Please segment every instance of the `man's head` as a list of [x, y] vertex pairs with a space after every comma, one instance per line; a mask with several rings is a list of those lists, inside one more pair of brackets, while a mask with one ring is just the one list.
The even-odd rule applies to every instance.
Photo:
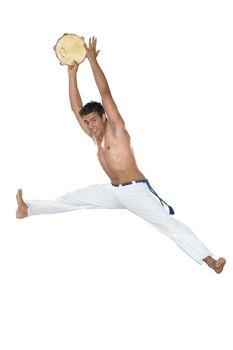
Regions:
[[92, 101], [83, 106], [83, 107], [79, 112], [90, 131], [93, 134], [97, 137], [104, 133], [105, 132], [106, 124], [106, 117], [104, 109], [101, 103]]

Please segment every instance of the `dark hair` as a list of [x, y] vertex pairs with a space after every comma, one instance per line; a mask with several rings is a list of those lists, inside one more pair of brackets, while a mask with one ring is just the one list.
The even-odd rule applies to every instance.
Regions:
[[101, 118], [105, 112], [103, 107], [101, 103], [93, 101], [91, 101], [83, 106], [81, 110], [80, 109], [79, 113], [83, 118], [83, 116], [93, 112], [97, 113]]

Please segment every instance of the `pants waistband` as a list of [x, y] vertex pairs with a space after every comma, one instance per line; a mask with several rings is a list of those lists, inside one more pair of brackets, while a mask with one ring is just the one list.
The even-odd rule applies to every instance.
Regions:
[[140, 179], [142, 180], [137, 180], [133, 181], [120, 184], [116, 184], [112, 183], [111, 182], [112, 186], [118, 187], [130, 185], [135, 183], [139, 183], [144, 182], [142, 183], [146, 183], [149, 181], [146, 179]]

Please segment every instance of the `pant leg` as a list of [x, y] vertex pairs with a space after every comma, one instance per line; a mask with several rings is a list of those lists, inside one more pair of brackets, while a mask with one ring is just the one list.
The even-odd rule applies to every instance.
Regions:
[[112, 188], [111, 184], [102, 184], [98, 185], [93, 185], [82, 188], [68, 193], [53, 200], [25, 200], [25, 202], [28, 206], [28, 215], [52, 214], [75, 210], [84, 209], [113, 209], [120, 208], [120, 204], [117, 197]]
[[201, 264], [206, 256], [213, 255], [209, 250], [194, 234], [188, 226], [171, 216], [161, 204], [159, 200], [151, 193], [146, 184], [142, 183], [140, 183], [122, 187], [119, 191], [119, 198], [125, 208], [144, 219], [154, 226], [159, 231], [173, 240], [180, 248], [197, 262]]

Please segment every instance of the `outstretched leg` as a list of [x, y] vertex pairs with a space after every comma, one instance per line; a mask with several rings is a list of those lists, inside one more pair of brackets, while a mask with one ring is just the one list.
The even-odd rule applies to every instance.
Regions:
[[17, 199], [18, 207], [16, 211], [16, 218], [18, 219], [22, 219], [28, 216], [28, 207], [24, 201], [22, 195], [22, 191], [20, 188], [17, 192], [16, 199]]
[[213, 259], [211, 256], [207, 256], [207, 257], [203, 259], [204, 262], [217, 273], [218, 273], [218, 274], [222, 272], [224, 267], [226, 263], [226, 259], [222, 257], [221, 257], [217, 260]]
[[204, 262], [217, 273], [221, 273], [226, 262], [225, 258], [220, 258], [216, 260], [211, 257], [212, 253], [210, 251], [196, 236], [188, 226], [171, 216], [154, 196], [150, 192], [146, 184], [140, 183], [142, 184], [136, 184], [131, 187], [127, 188], [122, 187], [120, 199], [124, 204], [125, 208], [149, 222], [158, 230], [173, 240], [180, 248], [197, 262], [200, 264]]
[[17, 196], [18, 208], [16, 213], [16, 217], [20, 219], [28, 216], [44, 214], [52, 214], [65, 212], [74, 210], [83, 209], [116, 209], [121, 208], [117, 197], [112, 188], [111, 184], [101, 184], [97, 185], [93, 185], [82, 188], [68, 193], [64, 195], [51, 200], [23, 200], [22, 195], [22, 190], [18, 190]]

